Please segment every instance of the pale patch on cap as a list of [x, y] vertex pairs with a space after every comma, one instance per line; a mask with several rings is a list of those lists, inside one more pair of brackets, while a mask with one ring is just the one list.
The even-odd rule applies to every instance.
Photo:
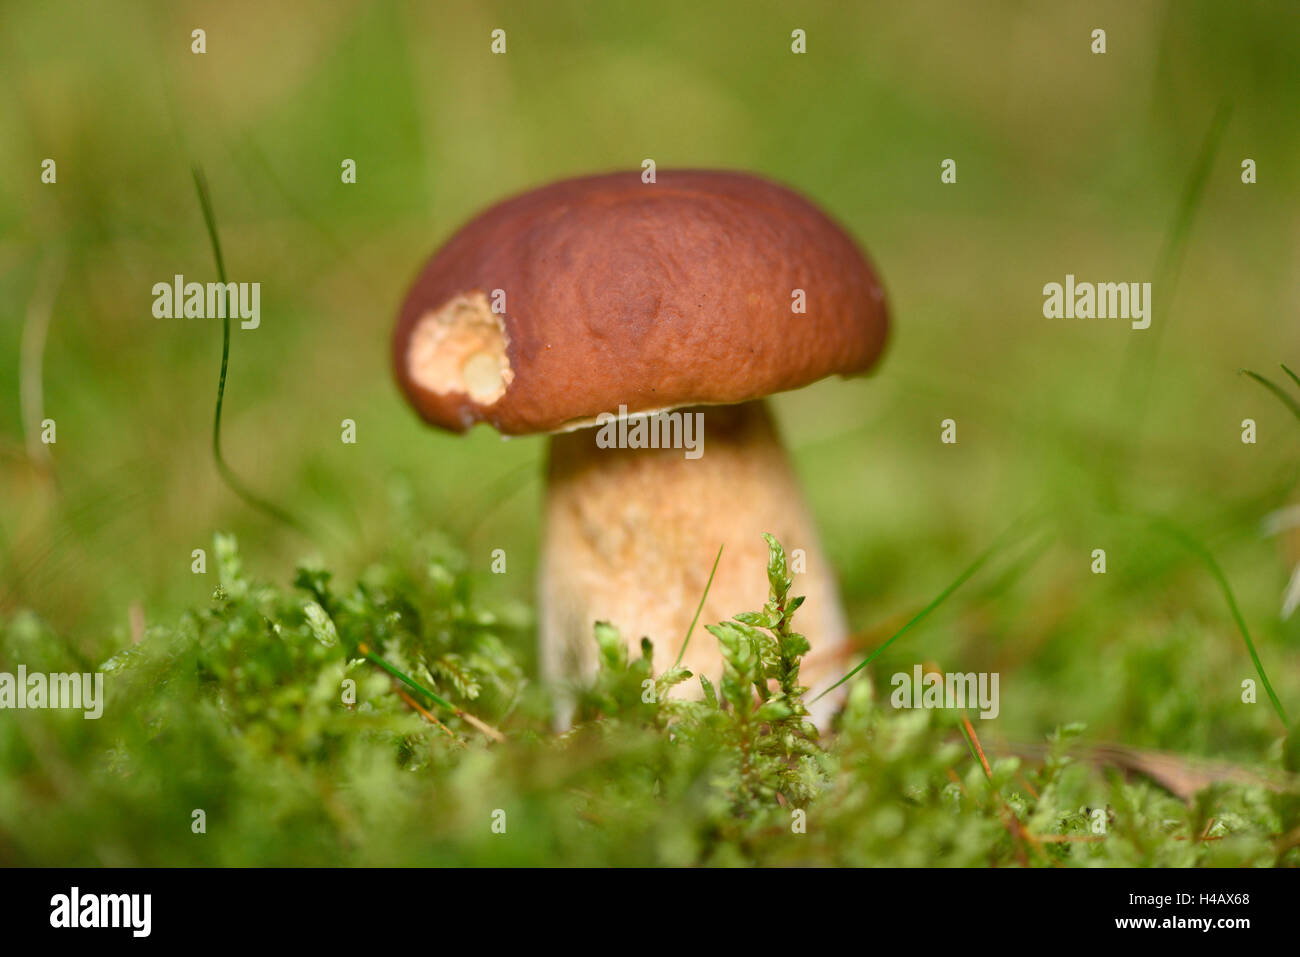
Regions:
[[421, 316], [411, 333], [406, 354], [407, 367], [411, 381], [419, 387], [438, 394], [463, 393], [480, 405], [490, 406], [503, 396], [514, 377], [506, 352], [507, 340], [502, 317], [491, 310], [487, 296], [481, 290], [466, 294], [458, 294], [440, 307]]

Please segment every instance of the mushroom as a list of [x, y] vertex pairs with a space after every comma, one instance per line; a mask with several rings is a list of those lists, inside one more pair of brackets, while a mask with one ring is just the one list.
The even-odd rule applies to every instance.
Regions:
[[[851, 648], [836, 581], [763, 397], [834, 375], [858, 374], [871, 366], [883, 349], [888, 324], [883, 290], [868, 260], [845, 232], [815, 206], [788, 189], [752, 175], [720, 171], [661, 171], [651, 184], [634, 172], [585, 177], [551, 184], [492, 206], [458, 231], [419, 273], [402, 306], [393, 339], [394, 372], [408, 400], [427, 422], [458, 433], [486, 421], [504, 435], [548, 434], [550, 439], [539, 594], [542, 677], [555, 683], [595, 671], [594, 621], [612, 622], [630, 644], [652, 637], [657, 672], [671, 666], [696, 612], [719, 547], [724, 547], [701, 617], [707, 623], [761, 607], [767, 596], [765, 531], [805, 560], [795, 590], [808, 597], [795, 622], [811, 643], [800, 677], [815, 692], [835, 681]], [[715, 679], [722, 666], [716, 642], [694, 636], [682, 664]], [[647, 447], [650, 434], [687, 441], [695, 424], [704, 426], [698, 448]], [[812, 717], [824, 721], [834, 700], [829, 695]]]

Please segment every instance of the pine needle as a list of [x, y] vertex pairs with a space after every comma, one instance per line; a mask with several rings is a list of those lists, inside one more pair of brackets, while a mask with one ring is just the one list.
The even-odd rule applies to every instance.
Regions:
[[365, 642], [358, 645], [358, 651], [367, 659], [410, 688], [422, 694], [439, 706], [460, 718], [494, 741], [503, 743], [506, 739], [502, 732], [453, 704], [409, 677], [371, 650]]

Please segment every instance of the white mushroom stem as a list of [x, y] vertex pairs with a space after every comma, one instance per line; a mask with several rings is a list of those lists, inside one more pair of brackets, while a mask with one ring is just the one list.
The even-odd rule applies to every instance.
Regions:
[[[540, 585], [542, 675], [561, 687], [596, 670], [595, 621], [610, 621], [633, 649], [644, 635], [653, 639], [656, 674], [673, 665], [699, 603], [720, 544], [724, 552], [682, 665], [717, 682], [723, 668], [716, 639], [702, 627], [762, 607], [768, 596], [764, 531], [775, 535], [803, 570], [794, 574], [793, 594], [807, 596], [793, 624], [812, 644], [801, 671], [801, 682], [815, 694], [848, 670], [847, 627], [833, 573], [824, 556], [810, 514], [763, 401], [681, 410], [680, 415], [703, 414], [702, 455], [688, 459], [683, 448], [602, 448], [597, 441], [599, 429], [589, 428], [552, 437]], [[822, 726], [838, 701], [829, 695], [814, 707], [813, 719]], [[675, 688], [676, 693], [700, 697], [700, 683], [694, 679]]]

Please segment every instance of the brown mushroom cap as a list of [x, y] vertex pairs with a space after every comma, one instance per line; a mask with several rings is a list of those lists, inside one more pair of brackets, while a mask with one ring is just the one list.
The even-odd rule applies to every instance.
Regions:
[[[586, 177], [546, 186], [494, 205], [459, 230], [421, 271], [403, 303], [392, 344], [396, 377], [411, 403], [427, 421], [461, 432], [483, 420], [505, 434], [554, 432], [592, 423], [602, 413], [660, 411], [686, 405], [737, 403], [803, 386], [829, 375], [865, 372], [883, 350], [888, 324], [883, 290], [868, 260], [845, 232], [815, 206], [788, 189], [751, 175], [717, 171], [660, 171], [654, 184], [643, 183], [639, 171]], [[806, 294], [806, 313], [791, 311], [796, 288]]]

